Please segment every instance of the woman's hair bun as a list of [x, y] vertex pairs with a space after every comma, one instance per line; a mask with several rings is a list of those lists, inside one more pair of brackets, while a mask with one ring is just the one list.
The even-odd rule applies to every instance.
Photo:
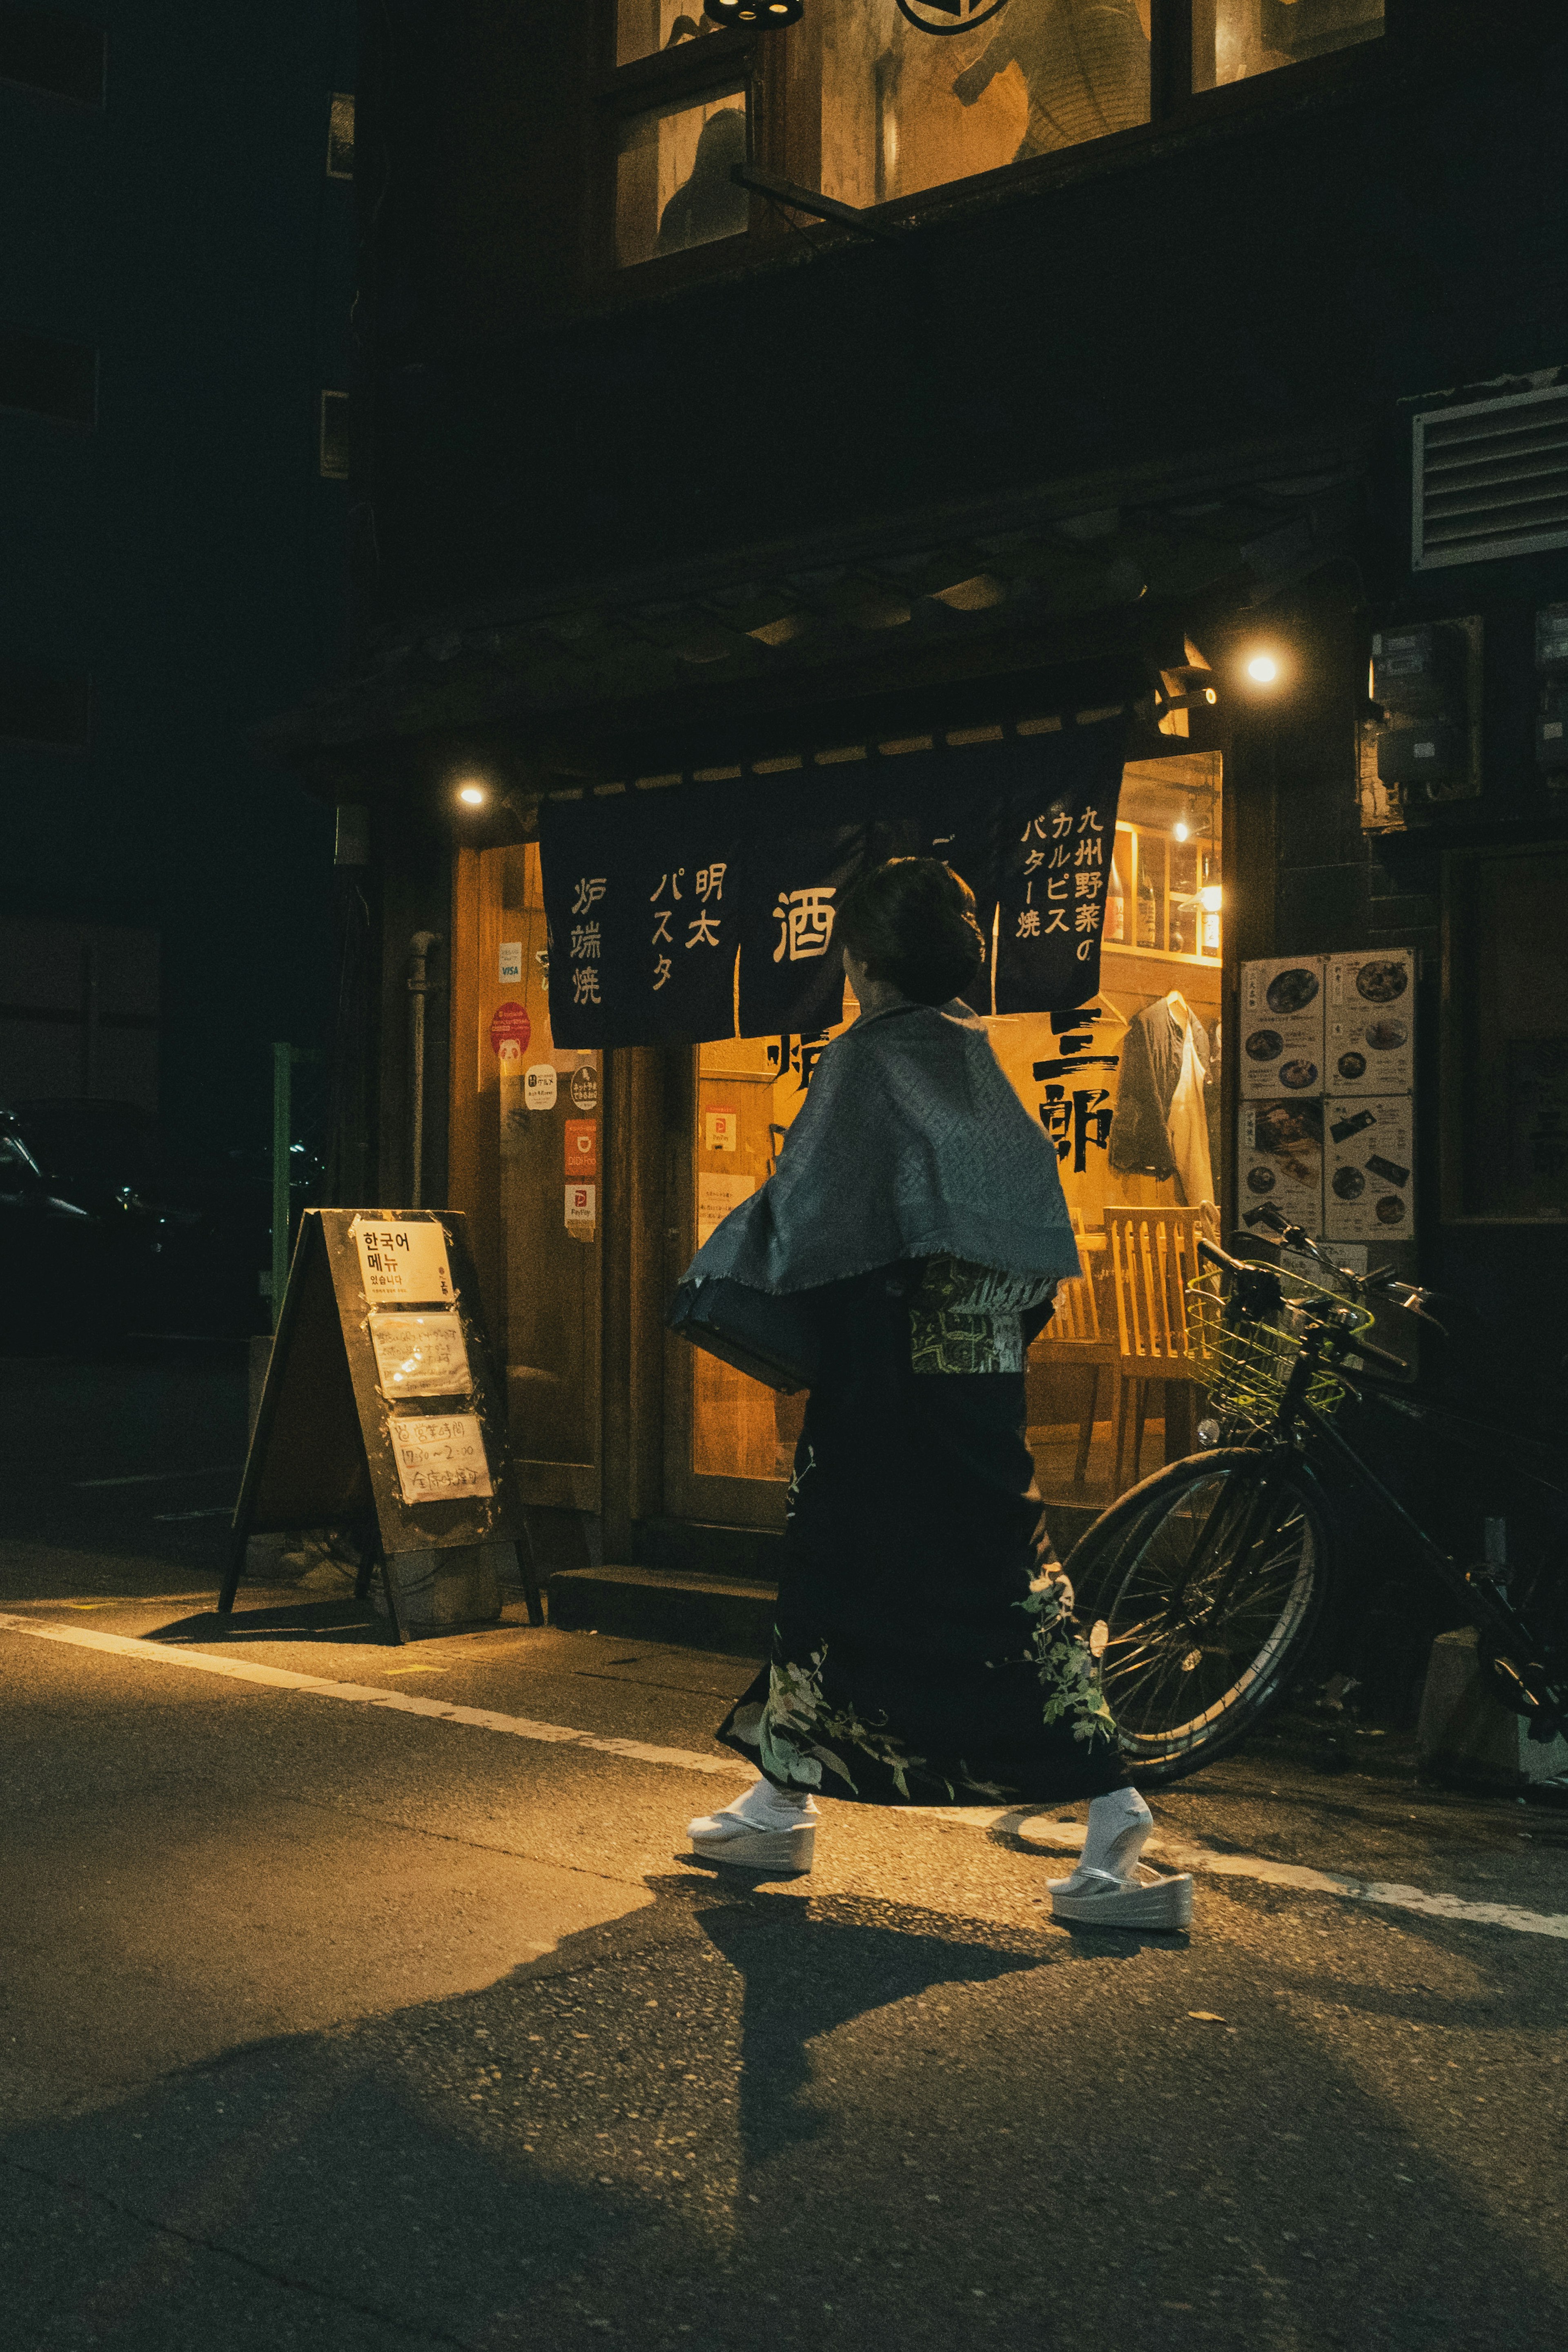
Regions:
[[864, 962], [871, 978], [888, 981], [913, 1003], [942, 1003], [968, 988], [985, 960], [971, 888], [945, 862], [932, 857], [893, 858], [865, 875], [851, 887], [840, 909], [836, 928], [841, 942]]

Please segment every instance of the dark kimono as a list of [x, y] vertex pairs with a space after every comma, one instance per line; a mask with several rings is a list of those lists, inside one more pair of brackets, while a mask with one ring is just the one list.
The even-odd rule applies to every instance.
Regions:
[[1122, 1782], [1120, 1746], [1081, 1629], [1060, 1613], [1047, 1571], [1055, 1563], [1025, 1441], [1020, 1293], [1033, 1286], [945, 1258], [857, 1276], [813, 1295], [824, 1370], [811, 1392], [796, 1454], [770, 1660], [717, 1734], [779, 1786], [871, 1803], [1051, 1802], [1090, 1797]]
[[900, 1005], [863, 1018], [825, 1050], [773, 1180], [718, 1227], [687, 1277], [723, 1276], [810, 1305], [821, 1358], [795, 1458], [770, 1661], [717, 1734], [779, 1786], [872, 1803], [1035, 1803], [1083, 1799], [1122, 1783], [1121, 1747], [1081, 1629], [1061, 1613], [1046, 1571], [1055, 1563], [1024, 1437], [1024, 1329], [1038, 1330], [1055, 1283], [1080, 1265], [1051, 1144], [1002, 1075], [981, 1022], [958, 1003], [942, 1008]]

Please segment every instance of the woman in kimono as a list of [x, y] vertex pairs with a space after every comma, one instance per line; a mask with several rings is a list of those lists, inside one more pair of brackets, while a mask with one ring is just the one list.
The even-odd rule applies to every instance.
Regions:
[[837, 927], [861, 1017], [824, 1050], [772, 1180], [728, 1216], [695, 1259], [686, 1281], [725, 1277], [809, 1307], [819, 1362], [795, 1458], [770, 1659], [716, 1735], [761, 1772], [743, 1798], [688, 1825], [694, 1852], [706, 1861], [777, 1874], [811, 1868], [819, 1795], [876, 1805], [1051, 1804], [1090, 1799], [1082, 1864], [1050, 1888], [1058, 1917], [1136, 1927], [1185, 1926], [1191, 1914], [1191, 1881], [1148, 1873], [1138, 1861], [1153, 1819], [1125, 1778], [1118, 1737], [1049, 1538], [1024, 1437], [1024, 1349], [1048, 1320], [1056, 1283], [1081, 1271], [1051, 1143], [1022, 1107], [996, 1061], [983, 1024], [961, 999], [984, 955], [969, 887], [936, 859], [906, 857], [876, 868], [847, 895]]

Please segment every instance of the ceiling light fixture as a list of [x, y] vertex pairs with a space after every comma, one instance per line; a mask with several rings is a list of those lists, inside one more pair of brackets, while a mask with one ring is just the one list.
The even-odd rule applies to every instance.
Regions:
[[705, 0], [704, 14], [711, 24], [721, 26], [743, 25], [766, 29], [781, 29], [800, 20], [803, 13], [805, 0]]
[[1246, 673], [1249, 679], [1260, 685], [1270, 685], [1278, 680], [1280, 667], [1276, 657], [1269, 653], [1260, 651], [1252, 655], [1246, 663]]
[[477, 782], [468, 782], [459, 787], [457, 796], [462, 803], [470, 807], [478, 807], [484, 805], [488, 796], [485, 788]]

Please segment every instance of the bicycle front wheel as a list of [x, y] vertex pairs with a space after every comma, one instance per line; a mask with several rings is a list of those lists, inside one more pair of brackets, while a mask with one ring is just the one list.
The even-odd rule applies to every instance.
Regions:
[[1304, 1662], [1322, 1613], [1332, 1564], [1331, 1530], [1316, 1486], [1291, 1457], [1238, 1447], [1178, 1461], [1133, 1489], [1088, 1529], [1068, 1565], [1076, 1591], [1075, 1612], [1099, 1653], [1103, 1687], [1136, 1780], [1156, 1784], [1185, 1777], [1234, 1745], [1267, 1715]]

